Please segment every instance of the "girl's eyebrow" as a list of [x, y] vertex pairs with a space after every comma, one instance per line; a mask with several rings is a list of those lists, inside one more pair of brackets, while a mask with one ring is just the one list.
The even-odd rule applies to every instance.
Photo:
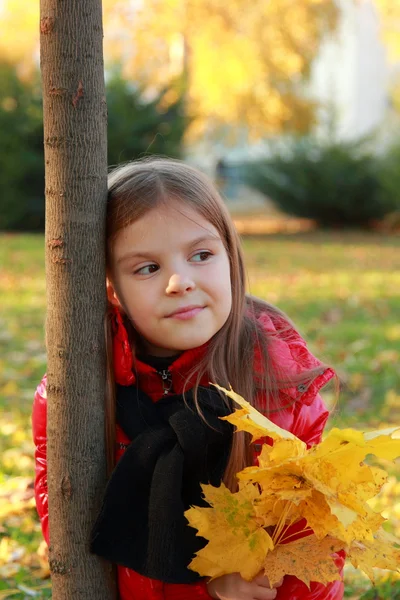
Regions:
[[[154, 258], [155, 252], [134, 251], [126, 254], [121, 257], [117, 260], [117, 265], [129, 259], [135, 259], [139, 258], [148, 259], [148, 260]], [[206, 241], [221, 242], [220, 236], [209, 233], [193, 240], [186, 245], [187, 249], [202, 243]]]

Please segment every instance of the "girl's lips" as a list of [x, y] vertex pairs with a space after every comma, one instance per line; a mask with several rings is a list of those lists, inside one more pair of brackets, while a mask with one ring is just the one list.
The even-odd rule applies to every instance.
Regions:
[[182, 311], [171, 314], [168, 318], [172, 318], [182, 320], [187, 320], [192, 318], [202, 311], [204, 307], [195, 307], [187, 309], [182, 309]]

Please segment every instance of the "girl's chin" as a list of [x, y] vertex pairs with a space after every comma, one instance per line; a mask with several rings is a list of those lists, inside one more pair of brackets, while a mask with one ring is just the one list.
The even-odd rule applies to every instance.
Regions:
[[208, 342], [210, 338], [205, 336], [203, 336], [196, 339], [190, 341], [186, 340], [177, 340], [172, 346], [165, 348], [155, 343], [150, 344], [146, 344], [146, 350], [150, 355], [162, 357], [166, 357], [174, 356], [185, 351], [194, 349], [199, 347], [203, 345]]

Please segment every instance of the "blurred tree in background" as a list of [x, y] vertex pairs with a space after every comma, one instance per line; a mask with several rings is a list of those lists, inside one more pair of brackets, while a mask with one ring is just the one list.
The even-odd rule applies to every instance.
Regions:
[[400, 57], [400, 38], [399, 34], [400, 12], [400, 4], [399, 0], [374, 0], [379, 11], [382, 25], [383, 36], [386, 42], [386, 45], [393, 59]]
[[[334, 31], [338, 18], [338, 9], [334, 0], [253, 0], [250, 4], [239, 0], [169, 0], [148, 0], [139, 7], [126, 7], [122, 13], [117, 2], [113, 12], [121, 35], [110, 50], [118, 56], [124, 55], [125, 73], [148, 86], [162, 88], [174, 75], [183, 74], [186, 82], [186, 104], [189, 109], [195, 107], [196, 117], [189, 131], [189, 139], [197, 138], [206, 131], [222, 136], [224, 126], [229, 125], [229, 132], [246, 130], [250, 138], [258, 139], [268, 134], [291, 130], [307, 132], [314, 121], [315, 106], [304, 94], [304, 81], [326, 33]], [[126, 44], [131, 42], [131, 52], [126, 52]]]
[[0, 60], [16, 65], [18, 75], [24, 79], [32, 77], [37, 77], [37, 72], [39, 60], [39, 2], [25, 2], [22, 0], [3, 0], [0, 6], [1, 34], [0, 41]]
[[[383, 37], [389, 56], [393, 63], [398, 62], [400, 58], [400, 0], [375, 0], [380, 13]], [[397, 76], [393, 76], [393, 80], [389, 94], [390, 100], [394, 109], [400, 113], [400, 75], [397, 69]]]
[[[109, 165], [148, 154], [161, 154], [177, 157], [183, 154], [183, 145], [205, 135], [233, 142], [236, 136], [264, 139], [277, 136], [308, 135], [313, 127], [317, 107], [306, 96], [305, 85], [314, 59], [318, 54], [321, 43], [336, 30], [340, 15], [337, 0], [255, 0], [250, 4], [242, 0], [147, 0], [143, 2], [120, 0], [103, 0], [108, 112]], [[2, 28], [0, 47], [0, 189], [4, 209], [0, 216], [0, 229], [22, 230], [42, 230], [44, 220], [44, 183], [41, 93], [38, 83], [38, 38], [39, 4], [13, 0], [4, 0], [0, 5]], [[400, 0], [375, 0], [382, 19], [384, 34], [393, 54], [400, 57], [400, 44], [396, 27], [400, 17]], [[397, 187], [396, 168], [381, 164], [382, 174], [377, 185], [385, 190], [378, 205], [389, 205]], [[341, 164], [344, 169], [344, 155], [348, 158], [347, 172], [353, 176], [345, 190], [355, 194], [361, 184], [360, 165], [352, 172], [353, 159], [345, 148], [341, 155]], [[328, 162], [324, 159], [318, 168], [326, 168], [318, 177], [320, 191], [310, 196], [320, 197], [330, 172], [340, 176], [338, 163], [331, 155]], [[393, 90], [393, 104], [400, 95]], [[340, 203], [351, 202], [343, 194]], [[396, 165], [391, 153], [388, 164]], [[383, 212], [374, 208], [374, 215]], [[373, 185], [367, 195], [372, 196]]]
[[[335, 0], [254, 0], [250, 3], [239, 0], [147, 0], [143, 2], [129, 2], [125, 0], [103, 0], [105, 30], [104, 47], [106, 62], [122, 62], [124, 79], [139, 83], [145, 91], [160, 92], [170, 87], [170, 82], [182, 77], [185, 84], [185, 106], [188, 114], [196, 113], [188, 132], [192, 137], [201, 135], [205, 130], [220, 134], [224, 126], [228, 125], [231, 132], [237, 127], [247, 131], [253, 139], [284, 130], [308, 131], [314, 119], [315, 105], [306, 98], [304, 91], [304, 81], [326, 33], [334, 30], [338, 20], [338, 10]], [[2, 39], [0, 43], [0, 56], [10, 57], [27, 73], [38, 57], [36, 49], [37, 41], [38, 3], [26, 3], [21, 0], [3, 0]], [[177, 90], [173, 89], [164, 99], [165, 105], [178, 102]]]
[[[194, 116], [186, 133], [188, 141], [206, 132], [217, 135], [247, 132], [252, 139], [289, 131], [308, 133], [314, 121], [316, 105], [306, 96], [304, 85], [314, 60], [326, 36], [336, 31], [340, 15], [340, 3], [334, 0], [254, 0], [250, 3], [240, 0], [148, 0], [141, 2], [134, 0], [103, 0], [105, 31], [104, 46], [106, 65], [118, 62], [123, 65], [123, 78], [134, 83], [140, 82], [142, 91], [161, 92], [179, 77], [185, 86], [185, 111]], [[38, 61], [38, 33], [39, 5], [18, 0], [3, 0], [0, 6], [2, 33], [0, 41], [0, 57], [12, 60], [18, 67], [18, 73], [26, 77]], [[393, 53], [400, 56], [399, 28], [400, 0], [373, 0], [381, 16], [384, 36]], [[164, 105], [177, 103], [178, 98], [174, 86], [164, 97]]]

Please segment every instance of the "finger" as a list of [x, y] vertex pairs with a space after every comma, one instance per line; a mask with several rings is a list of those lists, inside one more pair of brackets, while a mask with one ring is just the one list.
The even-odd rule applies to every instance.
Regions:
[[276, 588], [281, 586], [283, 582], [283, 578], [275, 584], [272, 587], [267, 576], [260, 574], [252, 581], [255, 583], [263, 587], [270, 588]]
[[253, 582], [258, 585], [263, 587], [271, 589], [270, 583], [268, 577], [263, 574], [259, 574], [256, 578], [254, 578]]
[[277, 590], [275, 589], [260, 588], [257, 591], [254, 596], [254, 600], [273, 600], [276, 598], [277, 594]]

